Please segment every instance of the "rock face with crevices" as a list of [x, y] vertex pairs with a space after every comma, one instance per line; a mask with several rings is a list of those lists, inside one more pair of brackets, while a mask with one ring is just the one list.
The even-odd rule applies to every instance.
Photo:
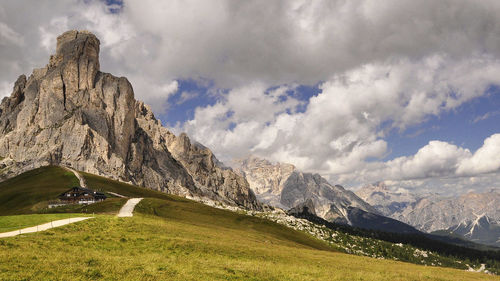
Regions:
[[300, 171], [290, 164], [282, 163], [272, 163], [266, 160], [253, 156], [251, 156], [246, 159], [234, 161], [234, 165], [236, 172], [245, 177], [261, 202], [295, 212], [301, 212], [305, 206], [309, 212], [331, 222], [349, 223], [349, 207], [355, 207], [371, 213], [378, 213], [375, 209], [350, 191], [345, 189], [339, 185], [332, 185], [325, 179], [318, 174], [306, 173]]
[[11, 96], [3, 99], [0, 108], [0, 165], [1, 177], [5, 179], [37, 167], [48, 165], [64, 165], [79, 170], [182, 196], [206, 198], [250, 209], [261, 208], [245, 179], [221, 165], [209, 149], [194, 143], [184, 134], [176, 137], [155, 118], [149, 106], [135, 100], [132, 86], [126, 78], [101, 72], [99, 62], [99, 40], [91, 33], [84, 31], [68, 31], [57, 38], [57, 49], [46, 67], [34, 70], [29, 77], [21, 75], [16, 82]]

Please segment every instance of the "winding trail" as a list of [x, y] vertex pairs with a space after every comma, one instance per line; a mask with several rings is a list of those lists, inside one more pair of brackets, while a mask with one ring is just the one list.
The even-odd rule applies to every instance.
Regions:
[[75, 170], [66, 166], [63, 166], [63, 168], [73, 173], [78, 178], [81, 187], [88, 188], [84, 177], [79, 173]]
[[[131, 198], [122, 207], [117, 215], [119, 217], [131, 217], [133, 216], [133, 212], [135, 207], [143, 198]], [[84, 177], [79, 173], [75, 170], [69, 167], [65, 166], [63, 166], [63, 168], [73, 173], [79, 179], [81, 187], [88, 188]], [[128, 197], [112, 192], [107, 192], [118, 197], [124, 198]]]
[[128, 197], [114, 192], [106, 191], [108, 193], [121, 198], [128, 198]]
[[120, 217], [132, 217], [133, 215], [133, 211], [135, 207], [143, 198], [130, 198], [120, 210], [117, 216]]
[[[87, 185], [85, 178], [77, 171], [71, 168], [66, 166], [61, 166], [65, 169], [73, 173], [78, 179], [80, 183], [80, 186], [85, 188], [89, 188]], [[108, 193], [113, 195], [117, 197], [124, 198], [128, 198], [128, 197], [114, 192], [106, 191]]]
[[93, 218], [94, 217], [73, 217], [75, 218], [70, 218], [58, 220], [43, 224], [35, 226], [17, 230], [3, 233], [0, 233], [0, 238], [11, 237], [16, 236], [22, 234], [33, 233], [46, 230], [53, 228], [58, 227], [72, 223], [74, 223], [85, 220]]

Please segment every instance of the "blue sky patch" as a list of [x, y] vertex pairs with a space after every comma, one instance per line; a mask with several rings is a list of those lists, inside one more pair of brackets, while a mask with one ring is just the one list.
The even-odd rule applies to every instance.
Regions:
[[451, 111], [445, 112], [438, 116], [431, 116], [425, 122], [401, 132], [396, 129], [391, 130], [385, 139], [391, 152], [384, 160], [390, 160], [402, 156], [413, 155], [422, 147], [428, 144], [429, 141], [436, 140], [448, 142], [464, 148], [468, 148], [472, 153], [482, 146], [485, 139], [493, 134], [497, 133], [500, 126], [500, 88], [494, 86], [489, 88], [486, 94], [469, 102], [463, 104], [457, 108]]

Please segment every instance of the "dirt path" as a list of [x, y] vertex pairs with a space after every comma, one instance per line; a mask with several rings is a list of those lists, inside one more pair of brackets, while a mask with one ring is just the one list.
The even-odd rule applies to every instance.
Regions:
[[[87, 184], [86, 183], [85, 178], [77, 171], [71, 168], [64, 166], [63, 167], [63, 168], [73, 173], [78, 178], [81, 187], [88, 188]], [[121, 198], [127, 198], [129, 197], [113, 192], [106, 191], [108, 193]]]
[[120, 217], [132, 217], [133, 215], [133, 211], [135, 207], [143, 198], [130, 198], [126, 203], [120, 210], [117, 216]]
[[11, 237], [16, 236], [21, 234], [32, 233], [47, 230], [53, 228], [58, 227], [72, 223], [74, 223], [85, 220], [93, 218], [94, 217], [76, 217], [74, 218], [70, 218], [54, 221], [36, 226], [26, 228], [8, 232], [2, 233], [0, 233], [0, 238]]
[[107, 193], [108, 193], [121, 198], [127, 198], [129, 197], [113, 192], [107, 191]]
[[73, 173], [74, 173], [74, 174], [78, 179], [80, 183], [80, 186], [86, 188], [88, 188], [84, 177], [75, 170], [71, 168], [64, 166], [63, 168]]

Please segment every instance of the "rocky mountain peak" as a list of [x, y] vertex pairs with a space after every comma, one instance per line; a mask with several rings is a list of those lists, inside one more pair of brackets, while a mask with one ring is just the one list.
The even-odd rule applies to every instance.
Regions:
[[[233, 161], [233, 165], [238, 173], [246, 178], [254, 192], [260, 196], [260, 200], [266, 203], [270, 203], [264, 198], [267, 196], [275, 196], [281, 193], [283, 189], [283, 182], [296, 170], [294, 165], [283, 163], [272, 163], [268, 160], [251, 155], [247, 158]], [[276, 206], [284, 207], [280, 203], [276, 202]]]
[[[364, 186], [356, 191], [356, 195], [374, 207], [383, 214], [387, 216], [390, 216], [395, 213], [400, 212], [408, 206], [416, 203], [420, 198], [407, 190], [403, 188], [397, 187], [389, 187], [383, 182], [379, 182], [377, 183], [371, 184]], [[396, 219], [400, 219], [399, 217]]]
[[48, 66], [48, 72], [53, 72], [60, 75], [67, 90], [71, 92], [94, 88], [94, 84], [97, 73], [100, 71], [99, 58], [99, 50], [100, 42], [95, 35], [87, 31], [80, 31], [72, 30], [64, 33], [57, 38], [56, 54], [51, 57]]
[[99, 60], [99, 40], [91, 32], [71, 30], [58, 37], [56, 52], [46, 67], [34, 70], [29, 77], [21, 75], [15, 84], [12, 95], [4, 99], [0, 105], [0, 148], [1, 164], [6, 166], [0, 177], [8, 178], [27, 170], [46, 165], [66, 165], [85, 172], [92, 173], [178, 195], [209, 199], [253, 209], [260, 209], [259, 205], [247, 182], [230, 169], [219, 167], [218, 161], [210, 150], [194, 144], [186, 134], [175, 136], [156, 119], [149, 106], [135, 100], [132, 85], [125, 77], [117, 77], [100, 71]]
[[329, 221], [338, 221], [347, 222], [348, 207], [356, 207], [371, 212], [378, 213], [375, 209], [361, 199], [352, 192], [339, 185], [332, 185], [325, 179], [318, 174], [306, 173], [300, 171], [290, 164], [282, 163], [271, 163], [270, 161], [253, 156], [246, 159], [239, 160], [234, 163], [236, 171], [245, 177], [259, 200], [267, 204], [287, 210], [297, 211], [301, 212], [304, 206], [309, 207], [309, 212]]
[[87, 54], [98, 60], [100, 42], [98, 38], [92, 33], [88, 31], [84, 30], [80, 31], [76, 30], [70, 30], [65, 32], [57, 37], [56, 56], [62, 55], [63, 53], [70, 54], [68, 51], [68, 47], [74, 51], [75, 46], [80, 46], [82, 49], [87, 46], [90, 48], [86, 49], [92, 51]]

